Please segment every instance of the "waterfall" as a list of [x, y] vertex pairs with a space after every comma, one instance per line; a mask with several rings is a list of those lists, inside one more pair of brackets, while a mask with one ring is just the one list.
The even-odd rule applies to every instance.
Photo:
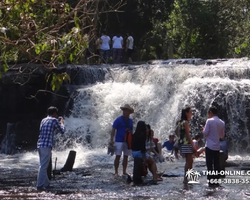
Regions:
[[217, 105], [220, 111], [219, 116], [226, 122], [226, 133], [231, 151], [239, 152], [243, 151], [246, 152], [250, 150], [250, 140], [249, 135], [250, 125], [249, 121], [250, 109], [250, 61], [245, 58], [242, 59], [232, 59], [212, 65], [167, 64], [142, 65], [133, 67], [123, 66], [107, 67], [106, 75], [104, 81], [88, 85], [83, 85], [77, 91], [78, 95], [74, 99], [74, 105], [70, 116], [65, 121], [67, 132], [61, 139], [63, 143], [59, 143], [61, 148], [72, 145], [78, 144], [90, 146], [94, 148], [99, 147], [104, 147], [109, 141], [112, 124], [115, 118], [122, 114], [119, 107], [123, 104], [128, 103], [135, 109], [135, 113], [131, 116], [134, 121], [134, 127], [139, 120], [143, 120], [150, 124], [156, 135], [162, 142], [174, 131], [176, 121], [180, 118], [181, 108], [187, 105], [191, 106], [193, 110], [193, 118], [191, 122], [192, 136], [201, 132], [200, 125], [204, 125], [207, 118], [207, 111], [210, 105], [214, 104]]

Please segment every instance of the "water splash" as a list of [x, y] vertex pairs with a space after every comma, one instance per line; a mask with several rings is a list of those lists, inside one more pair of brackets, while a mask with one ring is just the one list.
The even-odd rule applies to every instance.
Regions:
[[249, 117], [250, 111], [249, 107], [250, 81], [248, 78], [250, 75], [250, 60], [245, 59], [232, 59], [212, 66], [202, 65], [145, 65], [137, 66], [132, 69], [127, 67], [115, 67], [109, 69], [110, 74], [106, 78], [104, 82], [86, 86], [82, 86], [78, 91], [78, 95], [74, 100], [74, 106], [71, 116], [66, 119], [67, 135], [62, 139], [64, 146], [79, 144], [87, 145], [95, 148], [105, 146], [108, 142], [113, 121], [117, 117], [121, 115], [120, 106], [125, 103], [129, 103], [135, 108], [135, 112], [132, 116], [136, 125], [137, 121], [143, 120], [150, 124], [155, 131], [156, 137], [163, 141], [173, 132], [176, 122], [180, 116], [180, 111], [183, 106], [188, 105], [192, 106], [194, 113], [193, 119], [191, 122], [192, 134], [201, 133], [200, 124], [204, 125], [207, 117], [207, 110], [210, 105], [215, 104], [220, 108], [220, 116], [226, 123], [226, 133], [229, 139], [229, 145], [232, 150], [237, 152], [250, 150], [249, 139]]

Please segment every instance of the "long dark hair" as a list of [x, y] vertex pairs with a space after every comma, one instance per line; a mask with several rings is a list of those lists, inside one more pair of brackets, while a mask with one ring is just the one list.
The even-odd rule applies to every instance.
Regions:
[[[146, 133], [146, 141], [150, 141], [152, 133], [151, 130], [152, 132], [151, 126], [148, 124], [146, 124], [146, 127], [149, 131], [148, 136]], [[146, 129], [146, 131], [147, 131], [147, 130]]]
[[187, 117], [187, 115], [186, 115], [191, 109], [192, 108], [188, 106], [184, 108], [183, 108], [181, 112], [181, 118], [180, 122], [185, 121], [183, 120], [188, 120]]
[[138, 121], [135, 132], [134, 131], [134, 135], [135, 137], [139, 136], [139, 137], [143, 135], [144, 136], [146, 137], [146, 125], [144, 121]]

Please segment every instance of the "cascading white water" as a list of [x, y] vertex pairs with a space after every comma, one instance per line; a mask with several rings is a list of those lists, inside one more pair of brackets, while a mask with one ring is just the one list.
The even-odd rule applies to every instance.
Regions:
[[[56, 135], [56, 146], [53, 150], [52, 159], [54, 164], [55, 157], [58, 157], [57, 169], [63, 168], [69, 149], [74, 148], [77, 152], [73, 173], [65, 173], [50, 182], [55, 187], [56, 195], [52, 192], [46, 193], [38, 193], [33, 188], [35, 184], [35, 178], [39, 164], [38, 153], [34, 152], [19, 153], [14, 155], [8, 155], [0, 154], [1, 164], [0, 197], [8, 198], [57, 199], [67, 198], [72, 199], [122, 199], [126, 198], [147, 199], [219, 199], [244, 199], [248, 198], [250, 193], [248, 184], [224, 184], [223, 188], [215, 189], [207, 188], [206, 176], [200, 177], [200, 184], [182, 187], [184, 159], [175, 160], [171, 162], [156, 163], [159, 171], [163, 170], [168, 174], [178, 174], [176, 178], [167, 177], [157, 185], [152, 185], [144, 187], [131, 187], [119, 179], [113, 177], [113, 165], [114, 157], [107, 155], [104, 147], [109, 140], [111, 127], [115, 118], [121, 114], [120, 106], [125, 103], [131, 104], [135, 109], [135, 113], [131, 116], [136, 124], [138, 120], [144, 120], [151, 125], [160, 140], [164, 140], [174, 129], [176, 121], [179, 117], [181, 108], [185, 105], [191, 105], [194, 111], [194, 115], [191, 122], [193, 134], [200, 133], [200, 124], [204, 124], [207, 117], [207, 109], [211, 103], [216, 103], [221, 110], [220, 114], [226, 122], [226, 132], [230, 140], [231, 149], [241, 154], [232, 156], [231, 150], [228, 161], [237, 163], [238, 167], [226, 168], [232, 171], [249, 166], [249, 156], [244, 155], [250, 148], [249, 142], [250, 88], [250, 62], [246, 59], [236, 59], [210, 66], [200, 65], [146, 65], [138, 66], [133, 69], [129, 67], [115, 67], [105, 72], [105, 82], [80, 87], [78, 94], [74, 100], [74, 105], [71, 116], [65, 119], [65, 123], [67, 130], [65, 136]], [[200, 172], [206, 169], [204, 157], [194, 159], [194, 169]], [[92, 172], [91, 176], [84, 176], [80, 173], [85, 167]], [[133, 168], [133, 162], [129, 162], [127, 172], [132, 174]], [[9, 123], [7, 133], [12, 134], [11, 125]], [[248, 178], [247, 176], [237, 177], [231, 176], [226, 178]], [[85, 84], [87, 80], [76, 80]], [[94, 148], [88, 148], [89, 144]], [[120, 166], [120, 174], [123, 168]]]
[[134, 126], [139, 120], [143, 120], [151, 125], [155, 132], [156, 137], [163, 141], [173, 132], [177, 120], [179, 119], [181, 108], [186, 105], [190, 105], [194, 110], [194, 115], [191, 123], [193, 135], [201, 132], [199, 124], [204, 125], [207, 115], [207, 109], [213, 102], [220, 107], [222, 119], [226, 121], [226, 133], [229, 138], [231, 146], [231, 150], [238, 151], [242, 149], [246, 151], [250, 150], [249, 126], [250, 82], [248, 78], [250, 69], [250, 61], [247, 59], [231, 59], [231, 60], [210, 66], [204, 65], [146, 65], [138, 66], [131, 70], [125, 67], [110, 68], [110, 76], [106, 78], [105, 82], [86, 86], [83, 86], [78, 90], [79, 94], [74, 101], [74, 106], [71, 116], [65, 120], [67, 131], [66, 136], [63, 141], [65, 145], [71, 145], [77, 143], [84, 144], [89, 144], [93, 147], [102, 147], [107, 144], [110, 137], [111, 126], [115, 118], [121, 115], [121, 111], [119, 107], [123, 104], [128, 103], [134, 107], [135, 113], [131, 116], [134, 121]]

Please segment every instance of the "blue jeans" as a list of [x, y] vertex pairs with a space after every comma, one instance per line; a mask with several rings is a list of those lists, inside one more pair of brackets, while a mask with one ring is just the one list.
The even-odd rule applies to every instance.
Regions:
[[51, 156], [51, 147], [47, 147], [45, 148], [40, 148], [38, 149], [39, 155], [40, 166], [39, 169], [37, 181], [37, 188], [44, 188], [48, 187], [50, 182], [48, 178], [47, 172], [47, 168], [48, 168]]
[[102, 50], [101, 49], [100, 54], [102, 58], [105, 63], [107, 62], [110, 56], [110, 50]]
[[[143, 153], [142, 155], [141, 151], [132, 151], [132, 154], [133, 158], [139, 158], [143, 159]], [[148, 153], [145, 153], [146, 157], [147, 160], [149, 157], [150, 157]]]

